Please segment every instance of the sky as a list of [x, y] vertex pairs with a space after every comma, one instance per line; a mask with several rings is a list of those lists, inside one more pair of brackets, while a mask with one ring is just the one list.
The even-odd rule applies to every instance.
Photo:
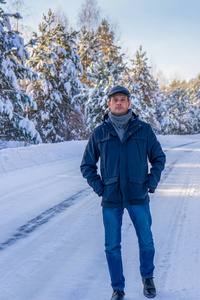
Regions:
[[[122, 52], [126, 52], [129, 58], [133, 59], [141, 44], [147, 56], [149, 65], [152, 69], [153, 74], [160, 72], [170, 81], [175, 78], [181, 80], [189, 80], [197, 76], [200, 72], [200, 61], [199, 57], [200, 49], [200, 1], [198, 0], [109, 0], [96, 0], [101, 10], [101, 17], [107, 17], [114, 23], [118, 23], [118, 31], [120, 35], [119, 43], [122, 49]], [[85, 0], [50, 0], [46, 1], [38, 0], [24, 0], [30, 11], [30, 16], [25, 21], [35, 32], [38, 28], [38, 24], [41, 23], [43, 13], [47, 14], [50, 7], [54, 12], [60, 6], [68, 18], [70, 26], [77, 29], [78, 14]]]

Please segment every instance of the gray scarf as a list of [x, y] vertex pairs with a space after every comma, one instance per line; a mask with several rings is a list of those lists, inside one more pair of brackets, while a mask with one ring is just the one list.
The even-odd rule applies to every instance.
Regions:
[[132, 111], [130, 108], [127, 113], [128, 114], [126, 114], [122, 116], [117, 116], [115, 115], [110, 111], [108, 114], [109, 117], [111, 122], [112, 122], [113, 126], [119, 137], [122, 142], [123, 137], [128, 126], [128, 124], [132, 116]]

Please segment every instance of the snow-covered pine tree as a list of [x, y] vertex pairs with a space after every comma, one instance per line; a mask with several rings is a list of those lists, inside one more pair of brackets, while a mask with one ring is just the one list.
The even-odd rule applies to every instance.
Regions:
[[157, 125], [156, 132], [160, 134], [164, 133], [164, 132], [166, 133], [169, 128], [169, 124], [170, 120], [169, 113], [167, 109], [166, 100], [167, 96], [165, 91], [159, 89], [155, 98], [155, 104], [156, 118], [155, 123], [157, 120]]
[[108, 99], [106, 94], [109, 89], [115, 85], [119, 85], [122, 79], [121, 75], [124, 70], [125, 66], [122, 59], [123, 55], [124, 54], [120, 54], [120, 47], [116, 46], [114, 32], [110, 28], [109, 22], [103, 19], [101, 24], [96, 31], [95, 36], [98, 42], [98, 56], [93, 59], [87, 69], [90, 74], [90, 78], [89, 91], [88, 98], [86, 103], [87, 121], [87, 127], [89, 132], [95, 127], [100, 124], [104, 114], [108, 111], [107, 101]]
[[182, 82], [174, 80], [166, 90], [166, 106], [169, 116], [169, 124], [167, 129], [167, 126], [163, 133], [182, 134], [190, 134], [199, 132], [199, 112], [198, 108], [193, 106], [189, 96], [188, 86], [186, 82]]
[[196, 117], [196, 132], [200, 132], [200, 75], [199, 75], [194, 79], [190, 80], [188, 84], [189, 85], [188, 89], [188, 93], [190, 98], [191, 103], [190, 104], [195, 113]]
[[[37, 113], [31, 112], [33, 119], [44, 142], [57, 142], [76, 138], [80, 138], [81, 130], [81, 126], [76, 122], [81, 122], [81, 112], [79, 106], [80, 98], [77, 96], [83, 87], [81, 80], [82, 67], [79, 55], [78, 56], [75, 40], [77, 36], [77, 32], [66, 33], [65, 28], [58, 23], [54, 28], [54, 15], [50, 9], [47, 16], [43, 15], [43, 23], [39, 25], [39, 36], [35, 33], [32, 42], [29, 64], [38, 74], [39, 80], [35, 81], [29, 88], [30, 93], [36, 102], [37, 106]], [[80, 119], [76, 117], [78, 112]]]
[[99, 55], [98, 48], [99, 44], [97, 39], [95, 36], [94, 30], [90, 31], [88, 29], [87, 31], [85, 26], [83, 26], [80, 30], [80, 31], [78, 35], [78, 53], [81, 59], [81, 62], [83, 69], [82, 79], [81, 79], [83, 86], [82, 93], [82, 97], [80, 98], [79, 96], [79, 105], [81, 118], [82, 122], [81, 125], [82, 129], [81, 136], [82, 139], [86, 139], [90, 136], [91, 130], [89, 125], [88, 127], [88, 114], [87, 116], [88, 111], [86, 105], [90, 93], [89, 92], [90, 87], [92, 86], [94, 82], [93, 75], [90, 71], [91, 71], [91, 65], [98, 61]]
[[[30, 97], [20, 89], [19, 80], [31, 79], [32, 73], [29, 68], [25, 67], [25, 59], [28, 55], [24, 47], [24, 41], [16, 32], [11, 29], [9, 18], [14, 15], [5, 13], [1, 7], [0, 10], [0, 129], [0, 135], [7, 139], [22, 140], [28, 140], [30, 139], [37, 143], [42, 141], [39, 134], [36, 130], [34, 125], [26, 116], [26, 105], [32, 106], [32, 101]], [[4, 4], [5, 2], [1, 0], [0, 4]], [[19, 17], [15, 13], [14, 17]]]
[[157, 107], [157, 103], [158, 99], [157, 100], [159, 90], [157, 81], [153, 77], [150, 73], [150, 68], [147, 64], [148, 59], [146, 56], [146, 52], [143, 52], [141, 45], [138, 51], [136, 51], [135, 58], [131, 60], [132, 64], [132, 68], [128, 71], [129, 75], [129, 79], [126, 78], [127, 86], [130, 90], [132, 95], [132, 105], [135, 111], [140, 117], [143, 120], [151, 124], [154, 130], [158, 132], [160, 131], [160, 124], [158, 120], [159, 112], [159, 107]]
[[123, 63], [119, 64], [118, 62], [113, 62], [111, 58], [105, 56], [104, 54], [100, 54], [97, 62], [91, 64], [91, 73], [93, 76], [93, 81], [91, 86], [89, 90], [88, 100], [86, 104], [87, 112], [88, 117], [87, 122], [91, 130], [102, 122], [103, 116], [108, 110], [107, 101], [108, 100], [107, 95], [108, 90], [115, 85], [119, 85], [121, 81], [120, 75], [123, 71], [124, 67]]
[[82, 83], [86, 84], [88, 88], [90, 87], [90, 83], [92, 80], [92, 75], [89, 71], [91, 64], [97, 61], [99, 56], [99, 43], [97, 37], [95, 37], [95, 34], [93, 30], [92, 31], [88, 31], [85, 27], [82, 27], [78, 35], [78, 53], [81, 59], [82, 67], [83, 65], [83, 70]]
[[111, 58], [109, 59], [112, 59], [120, 63], [122, 62], [123, 56], [120, 52], [121, 47], [117, 46], [115, 40], [115, 33], [108, 21], [109, 20], [103, 19], [102, 19], [101, 23], [98, 27], [95, 35], [97, 38], [100, 44], [99, 45], [99, 52], [103, 53], [106, 56]]
[[199, 109], [200, 107], [200, 75], [198, 75], [197, 78], [192, 79], [189, 81], [190, 93], [190, 98], [193, 104], [194, 105], [198, 105]]

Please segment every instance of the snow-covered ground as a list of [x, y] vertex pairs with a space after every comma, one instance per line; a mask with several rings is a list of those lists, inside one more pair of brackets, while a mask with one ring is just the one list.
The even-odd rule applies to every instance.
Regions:
[[[0, 195], [0, 300], [103, 300], [110, 299], [112, 291], [105, 258], [103, 228], [101, 215], [100, 198], [94, 194], [80, 174], [79, 167], [86, 141], [74, 141], [65, 143], [33, 146], [0, 150], [0, 180], [1, 184]], [[158, 189], [151, 197], [151, 209], [153, 220], [152, 227], [156, 249], [155, 266], [155, 281], [157, 288], [157, 299], [170, 300], [200, 300], [199, 282], [200, 274], [200, 249], [199, 245], [200, 235], [199, 219], [200, 215], [200, 134], [189, 136], [158, 136], [167, 156], [167, 163]], [[123, 224], [122, 249], [126, 282], [126, 300], [141, 300], [145, 298], [142, 292], [142, 285], [139, 273], [138, 248], [136, 236], [127, 213], [125, 213]]]

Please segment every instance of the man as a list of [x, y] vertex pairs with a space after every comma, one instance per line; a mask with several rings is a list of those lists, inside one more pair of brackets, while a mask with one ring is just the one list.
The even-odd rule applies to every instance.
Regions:
[[[115, 86], [109, 91], [108, 95], [109, 99], [108, 104], [110, 111], [104, 118], [103, 124], [95, 128], [92, 133], [84, 153], [81, 165], [81, 171], [83, 176], [98, 195], [102, 197], [102, 204], [103, 221], [105, 229], [105, 250], [113, 291], [111, 300], [124, 300], [124, 295], [125, 279], [123, 274], [123, 270], [121, 252], [121, 230], [124, 208], [126, 208], [135, 228], [138, 239], [140, 255], [140, 271], [144, 287], [143, 292], [146, 297], [151, 298], [155, 297], [156, 291], [153, 279], [154, 266], [153, 261], [155, 252], [151, 229], [151, 218], [149, 206], [149, 193], [154, 193], [160, 179], [161, 173], [164, 168], [165, 162], [165, 156], [159, 143], [149, 124], [141, 121], [130, 108], [130, 94], [128, 90], [121, 86]], [[97, 173], [97, 163], [100, 156], [101, 162], [100, 166], [101, 176]], [[148, 172], [148, 160], [151, 164], [151, 168]]]

